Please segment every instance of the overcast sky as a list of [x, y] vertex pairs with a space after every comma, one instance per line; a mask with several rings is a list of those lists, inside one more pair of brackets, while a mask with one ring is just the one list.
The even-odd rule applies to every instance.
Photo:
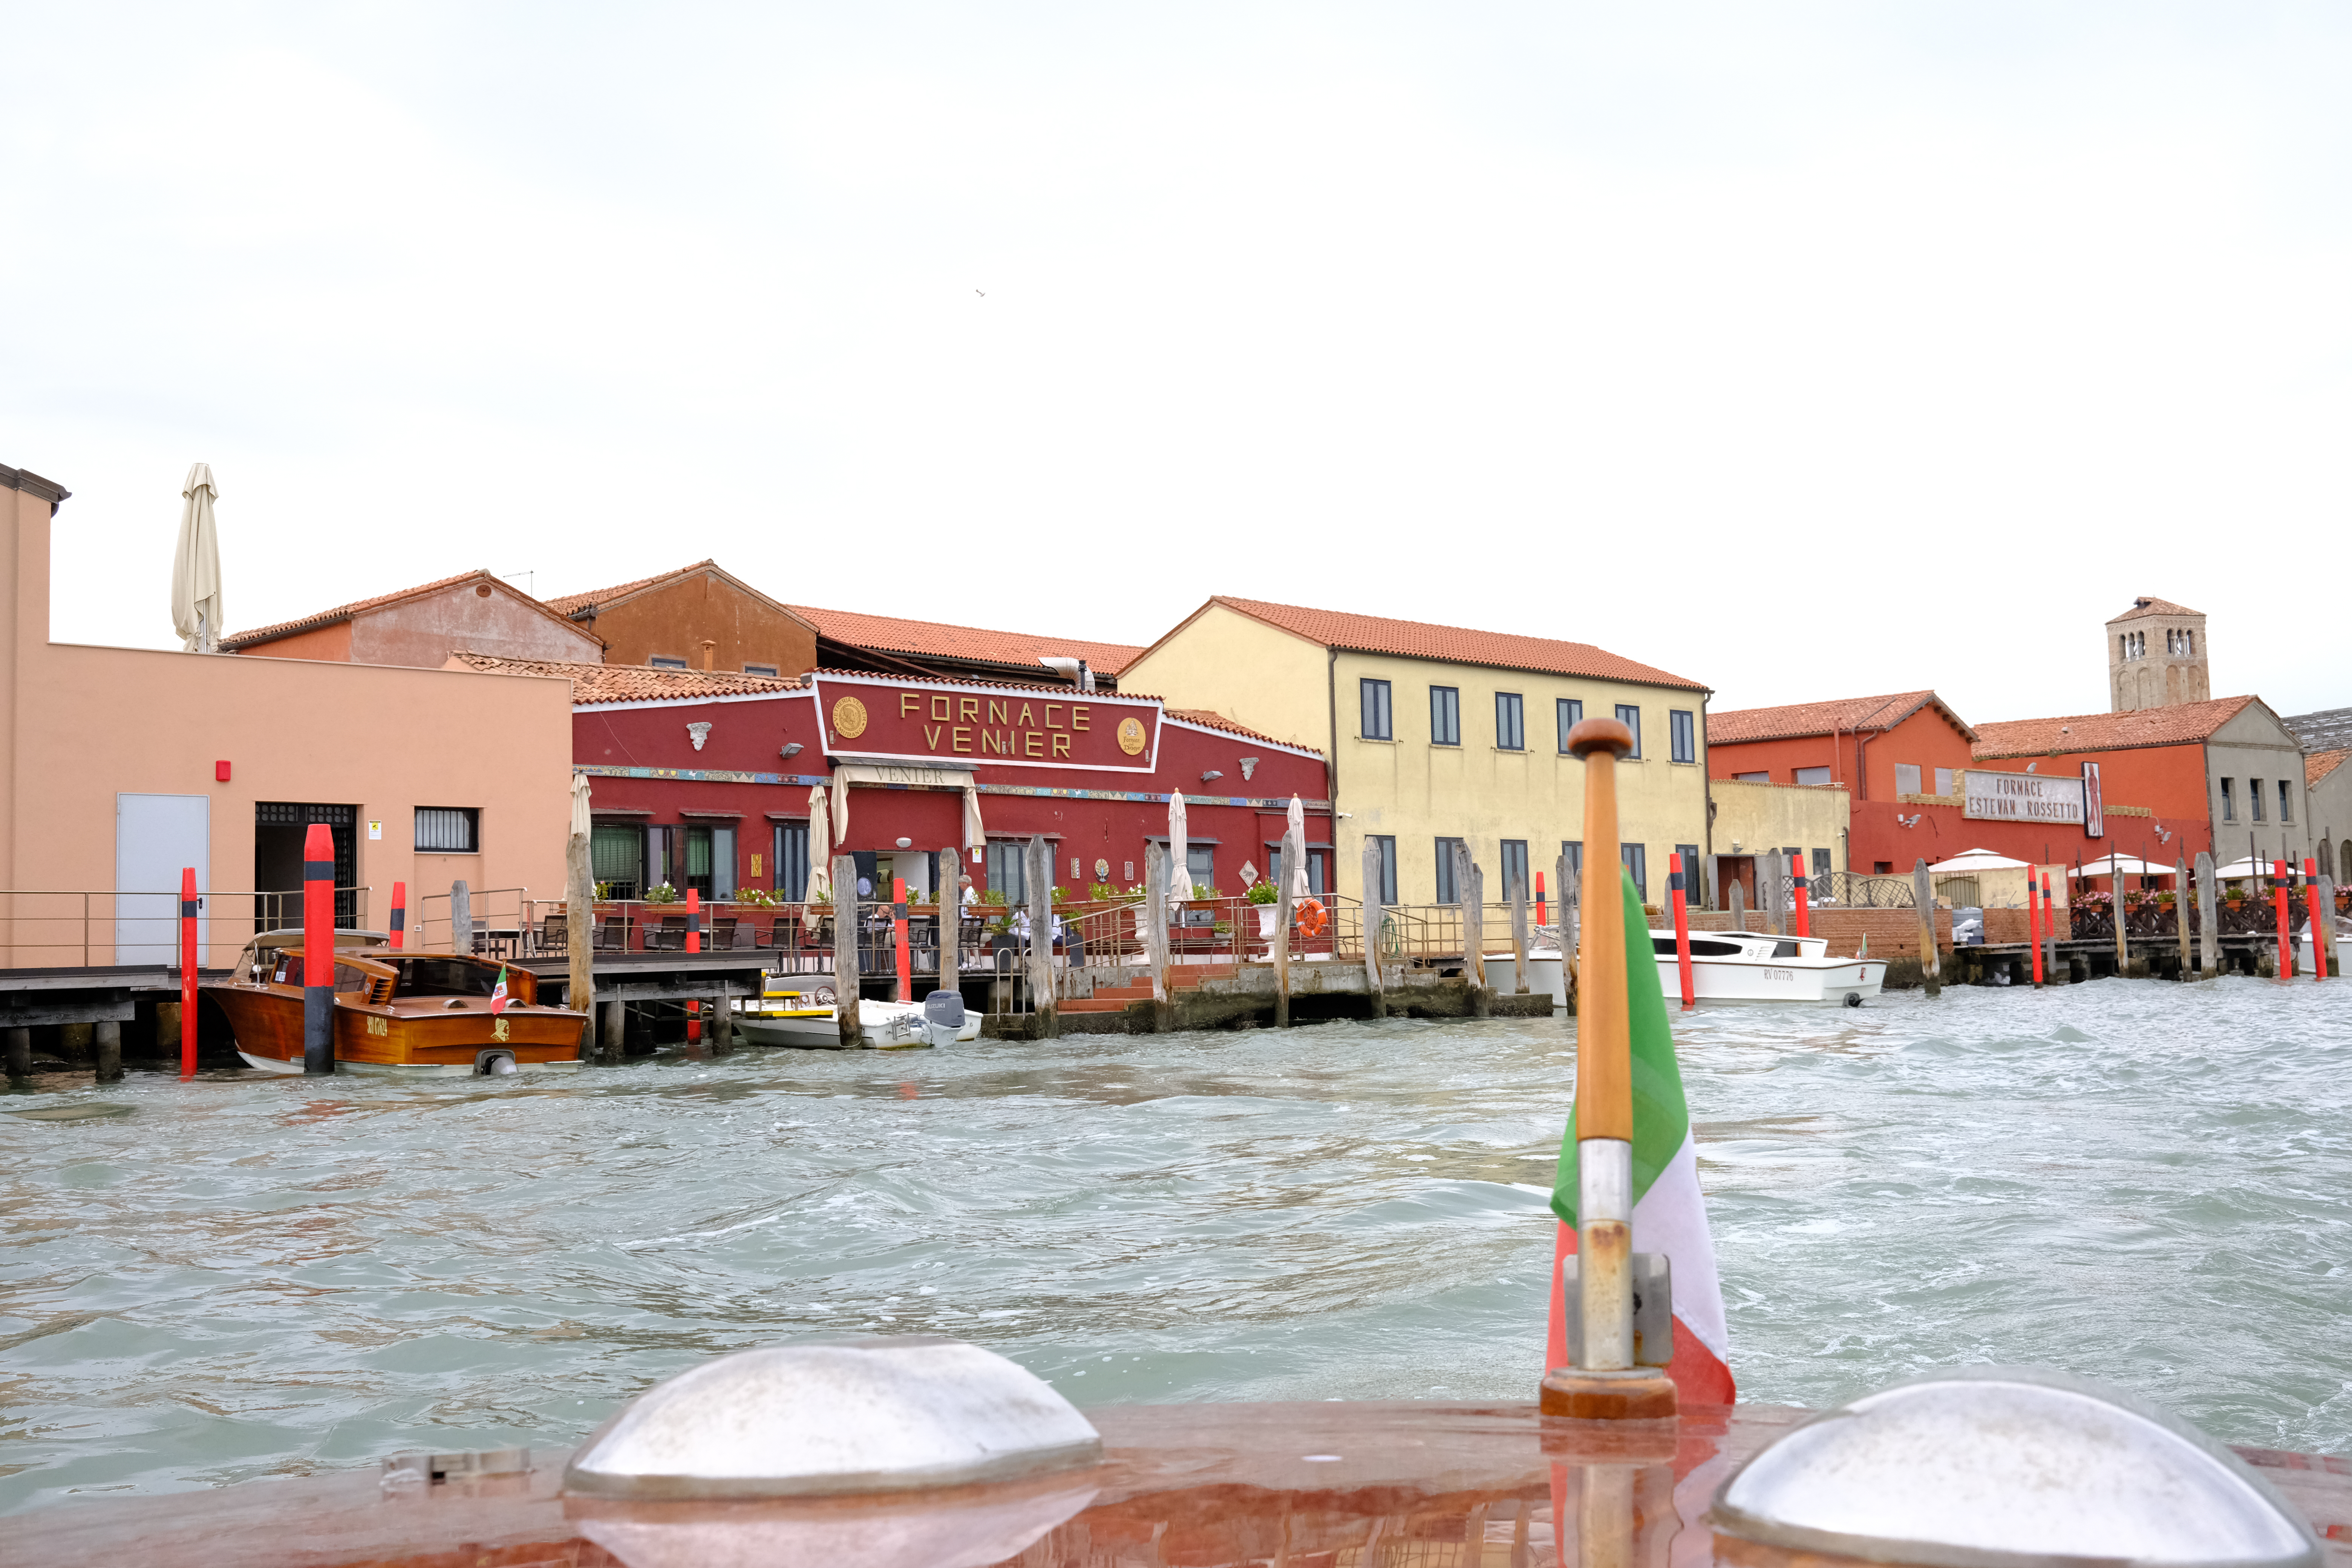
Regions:
[[188, 463], [216, 471], [229, 622], [239, 629], [482, 565], [554, 595], [712, 558], [783, 600], [1146, 643], [1214, 592], [1587, 640], [1711, 684], [1719, 709], [1934, 685], [1972, 721], [2105, 709], [2104, 621], [2145, 593], [2207, 611], [2216, 694], [2257, 690], [2284, 713], [2352, 703], [2339, 636], [2352, 364], [2352, 10], [2322, 5], [10, 5], [0, 144], [10, 239], [0, 250], [0, 459], [63, 482], [53, 598], [58, 637], [171, 647], [168, 574]]

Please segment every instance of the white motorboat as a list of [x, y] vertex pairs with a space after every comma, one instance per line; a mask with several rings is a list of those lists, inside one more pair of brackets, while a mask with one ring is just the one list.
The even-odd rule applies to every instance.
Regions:
[[[1825, 1004], [1856, 1006], [1881, 993], [1886, 967], [1885, 960], [1829, 956], [1826, 939], [1782, 937], [1767, 932], [1692, 932], [1689, 938], [1694, 996], [1696, 1001]], [[1651, 930], [1663, 987], [1670, 999], [1678, 1000], [1682, 992], [1674, 931]]]
[[[759, 1004], [740, 1003], [732, 1019], [734, 1033], [752, 1045], [804, 1048], [839, 1048], [839, 1024], [834, 989], [830, 984], [803, 990], [771, 976]], [[953, 1004], [950, 1016], [926, 1016], [934, 1005], [862, 999], [858, 1002], [860, 1030], [871, 1047], [898, 1050], [979, 1037], [981, 1015], [963, 1008], [953, 993], [938, 993], [936, 997]]]
[[[1704, 1002], [1746, 1002], [1856, 1005], [1881, 994], [1886, 964], [1882, 959], [1831, 957], [1823, 938], [1786, 938], [1765, 932], [1693, 932], [1690, 937], [1694, 1000]], [[1532, 947], [1528, 954], [1529, 989], [1551, 991], [1556, 1006], [1567, 1005], [1564, 967], [1556, 945]], [[1674, 931], [1651, 930], [1663, 990], [1671, 1003], [1680, 1000], [1681, 989]], [[1487, 958], [1489, 978], [1510, 973], [1510, 956], [1506, 954]]]

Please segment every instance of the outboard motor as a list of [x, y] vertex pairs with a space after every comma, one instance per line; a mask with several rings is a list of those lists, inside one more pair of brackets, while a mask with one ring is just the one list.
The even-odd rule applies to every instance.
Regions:
[[922, 1005], [923, 1023], [929, 1044], [935, 1047], [952, 1044], [966, 1023], [966, 1010], [960, 991], [941, 989], [929, 993]]

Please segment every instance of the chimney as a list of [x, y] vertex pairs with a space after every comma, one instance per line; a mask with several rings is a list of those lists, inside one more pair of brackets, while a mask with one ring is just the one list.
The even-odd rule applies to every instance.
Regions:
[[706, 672], [712, 672], [715, 667], [716, 640], [705, 638], [699, 644], [702, 650], [702, 662], [701, 668]]

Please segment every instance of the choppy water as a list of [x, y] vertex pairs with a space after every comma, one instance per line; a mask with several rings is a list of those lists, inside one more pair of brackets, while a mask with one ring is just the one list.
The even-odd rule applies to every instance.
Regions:
[[[400, 1086], [220, 1075], [186, 1086], [151, 1073], [102, 1091], [59, 1073], [0, 1109], [111, 1100], [134, 1113], [105, 1121], [0, 1121], [0, 1510], [79, 1495], [177, 1489], [362, 1462], [403, 1448], [569, 1443], [650, 1380], [719, 1352], [819, 1330], [938, 1331], [1005, 1351], [1084, 1404], [1278, 1398], [1530, 1396], [1539, 1369], [1550, 1229], [1542, 1205], [1570, 1091], [1571, 1025], [1496, 1021], [970, 1046], [911, 1054], [744, 1053], [719, 1063], [669, 1059], [572, 1078]], [[1744, 1397], [1819, 1405], [1928, 1367], [1984, 1360], [2051, 1363], [2134, 1386], [2236, 1443], [2352, 1450], [2352, 987], [2230, 980], [2196, 987], [2112, 981], [2055, 991], [1895, 995], [1864, 1011], [1712, 1011], [1679, 1026]]]

